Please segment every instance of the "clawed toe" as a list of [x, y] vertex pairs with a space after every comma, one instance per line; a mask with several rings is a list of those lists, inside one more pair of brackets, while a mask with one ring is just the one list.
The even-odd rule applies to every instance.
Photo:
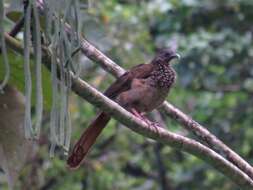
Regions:
[[160, 128], [161, 127], [159, 123], [157, 122], [152, 122], [149, 124], [151, 127]]

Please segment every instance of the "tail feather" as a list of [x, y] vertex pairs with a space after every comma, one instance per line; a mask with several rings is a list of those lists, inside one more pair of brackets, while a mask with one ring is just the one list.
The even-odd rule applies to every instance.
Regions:
[[84, 132], [78, 141], [75, 145], [72, 152], [69, 157], [67, 161], [68, 166], [73, 169], [78, 168], [84, 159], [90, 149], [95, 142], [97, 138], [102, 131], [103, 129], [109, 121], [110, 120], [110, 116], [103, 112], [98, 115], [98, 116], [90, 125]]

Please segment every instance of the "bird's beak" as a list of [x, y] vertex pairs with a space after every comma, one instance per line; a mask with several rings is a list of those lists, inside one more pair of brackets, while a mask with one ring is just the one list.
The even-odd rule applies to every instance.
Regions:
[[173, 60], [175, 58], [180, 59], [182, 57], [177, 53], [173, 55], [172, 58]]
[[[177, 53], [175, 53], [175, 54], [171, 56], [170, 60], [175, 59], [180, 59], [182, 57]], [[174, 61], [173, 60], [173, 62], [174, 62]]]

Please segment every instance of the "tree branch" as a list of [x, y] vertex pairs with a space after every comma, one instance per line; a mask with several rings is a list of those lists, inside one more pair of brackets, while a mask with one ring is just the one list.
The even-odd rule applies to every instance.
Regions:
[[[141, 120], [137, 118], [113, 101], [105, 96], [103, 94], [92, 87], [87, 83], [79, 78], [75, 77], [71, 72], [72, 85], [71, 87], [73, 91], [81, 97], [102, 110], [113, 116], [117, 120], [124, 124], [130, 129], [146, 137], [152, 138], [157, 141], [178, 149], [189, 153], [194, 155], [208, 163], [221, 172], [237, 184], [244, 189], [249, 189], [249, 190], [253, 188], [253, 181], [243, 172], [231, 163], [218, 154], [214, 151], [207, 147], [196, 141], [170, 132], [162, 128], [157, 128], [151, 127]], [[22, 55], [23, 53], [23, 48], [21, 43], [7, 34], [5, 34], [5, 39], [8, 46], [14, 50]], [[51, 56], [50, 51], [43, 47], [43, 63], [49, 68], [51, 68]]]
[[197, 122], [195, 121], [187, 115], [180, 110], [169, 103], [168, 102], [164, 102], [163, 107], [164, 110], [167, 115], [176, 120], [185, 128], [189, 131], [190, 131], [201, 140], [208, 144], [212, 149], [218, 152], [235, 165], [247, 174], [252, 180], [253, 178], [253, 170], [252, 166], [248, 163], [236, 153], [232, 150], [214, 135], [211, 133], [205, 128]]

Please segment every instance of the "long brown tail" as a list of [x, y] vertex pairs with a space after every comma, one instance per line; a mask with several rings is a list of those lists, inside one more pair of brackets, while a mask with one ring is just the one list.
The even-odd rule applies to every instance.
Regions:
[[97, 116], [97, 117], [84, 132], [78, 141], [75, 145], [72, 152], [69, 157], [67, 161], [68, 166], [72, 169], [78, 168], [84, 159], [84, 158], [90, 149], [93, 144], [95, 143], [96, 139], [102, 131], [103, 129], [109, 121], [110, 120], [110, 116], [103, 112]]

